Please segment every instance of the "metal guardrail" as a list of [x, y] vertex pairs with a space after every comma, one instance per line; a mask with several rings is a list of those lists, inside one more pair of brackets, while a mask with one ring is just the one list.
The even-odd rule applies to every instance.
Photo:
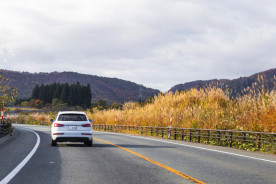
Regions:
[[19, 122], [14, 121], [13, 123], [20, 124], [36, 125], [46, 126], [50, 126], [52, 124], [48, 122], [40, 122], [26, 123], [23, 121], [17, 121]]
[[[236, 131], [226, 130], [204, 129], [180, 128], [159, 127], [143, 126], [121, 125], [94, 124], [92, 124], [93, 129], [107, 131], [112, 132], [133, 133], [142, 135], [155, 136], [159, 137], [185, 141], [201, 143], [223, 146], [233, 147], [241, 149], [254, 148], [257, 150], [263, 149], [264, 150], [276, 150], [276, 133], [253, 132], [247, 131]], [[27, 124], [48, 126], [51, 125], [49, 122], [38, 122], [33, 123], [29, 123]], [[16, 122], [20, 124], [26, 124], [23, 122]], [[0, 134], [1, 137], [1, 131]]]
[[11, 123], [9, 120], [1, 120], [0, 123], [0, 138], [10, 134], [12, 134], [13, 130]]
[[245, 131], [218, 130], [212, 129], [203, 129], [181, 128], [176, 128], [160, 127], [140, 126], [118, 125], [92, 124], [94, 130], [101, 130], [115, 132], [134, 132], [138, 134], [144, 135], [155, 136], [172, 139], [193, 142], [209, 144], [232, 147], [236, 147], [240, 148], [245, 144], [253, 148], [259, 149], [264, 146], [276, 147], [276, 133], [253, 132]]

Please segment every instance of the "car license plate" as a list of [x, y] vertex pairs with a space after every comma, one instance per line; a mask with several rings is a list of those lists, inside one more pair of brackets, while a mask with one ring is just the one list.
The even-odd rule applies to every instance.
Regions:
[[71, 130], [77, 130], [77, 126], [68, 126], [68, 129]]

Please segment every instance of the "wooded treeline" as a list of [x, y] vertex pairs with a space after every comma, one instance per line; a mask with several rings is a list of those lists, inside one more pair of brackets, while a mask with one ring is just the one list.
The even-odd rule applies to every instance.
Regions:
[[32, 93], [32, 98], [41, 100], [44, 104], [51, 103], [54, 99], [58, 99], [60, 101], [65, 104], [65, 103], [69, 105], [70, 106], [80, 106], [84, 108], [86, 108], [90, 107], [92, 98], [91, 89], [89, 83], [87, 86], [83, 86], [78, 82], [74, 84], [69, 85], [68, 83], [62, 84], [58, 83], [54, 83], [49, 85], [43, 85], [45, 84], [40, 85], [36, 85]]

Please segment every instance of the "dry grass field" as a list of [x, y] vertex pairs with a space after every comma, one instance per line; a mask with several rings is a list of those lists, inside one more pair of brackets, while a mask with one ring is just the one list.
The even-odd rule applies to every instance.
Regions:
[[173, 127], [186, 128], [212, 129], [229, 130], [239, 130], [265, 132], [276, 132], [276, 91], [274, 90], [266, 92], [262, 89], [258, 91], [250, 89], [247, 89], [247, 95], [231, 99], [223, 90], [217, 87], [207, 87], [209, 88], [199, 90], [193, 89], [189, 91], [172, 93], [161, 94], [155, 97], [153, 103], [141, 106], [137, 103], [133, 102], [124, 103], [123, 110], [110, 110], [98, 111], [97, 109], [93, 109], [93, 115], [88, 109], [87, 114], [93, 120], [95, 124], [115, 124], [115, 118], [117, 115], [117, 125], [157, 126], [158, 127], [168, 127], [170, 122], [170, 115], [173, 114]]

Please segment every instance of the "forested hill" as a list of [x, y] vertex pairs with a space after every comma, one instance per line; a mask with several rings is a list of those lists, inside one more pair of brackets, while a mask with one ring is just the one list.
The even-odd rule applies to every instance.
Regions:
[[263, 85], [263, 87], [268, 90], [271, 90], [275, 88], [276, 78], [275, 79], [276, 73], [276, 68], [262, 72], [258, 73], [257, 73], [248, 77], [241, 77], [237, 79], [231, 80], [224, 79], [218, 80], [219, 79], [209, 80], [203, 80], [185, 83], [183, 84], [179, 84], [171, 88], [170, 91], [175, 92], [176, 90], [180, 91], [184, 90], [188, 90], [192, 88], [197, 88], [197, 89], [205, 87], [209, 85], [215, 86], [218, 85], [224, 88], [228, 88], [230, 92], [230, 95], [233, 96], [242, 95], [243, 93], [242, 91], [247, 88], [251, 88], [254, 83], [256, 84], [255, 88], [261, 89]]
[[16, 71], [1, 70], [0, 74], [6, 78], [10, 80], [10, 85], [18, 89], [18, 98], [26, 98], [31, 97], [33, 90], [36, 84], [40, 85], [42, 84], [63, 83], [74, 84], [78, 82], [82, 85], [90, 84], [91, 88], [92, 96], [92, 102], [100, 100], [105, 100], [110, 103], [116, 102], [121, 103], [127, 101], [137, 101], [139, 96], [139, 90], [142, 94], [143, 101], [149, 96], [157, 95], [160, 91], [153, 89], [144, 87], [137, 84], [133, 82], [123, 80], [115, 78], [99, 77], [100, 76], [82, 74], [74, 72], [63, 72], [41, 73], [15, 72]]

